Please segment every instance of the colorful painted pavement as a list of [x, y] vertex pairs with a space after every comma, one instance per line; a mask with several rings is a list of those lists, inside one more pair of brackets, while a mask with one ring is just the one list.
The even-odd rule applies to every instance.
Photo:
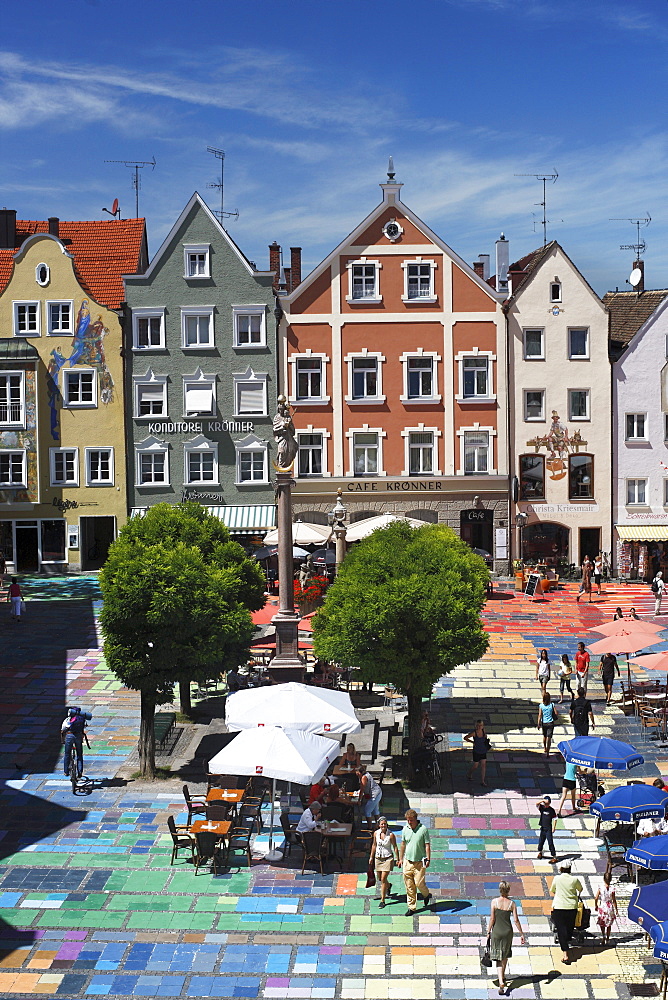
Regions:
[[[432, 832], [433, 860], [427, 883], [437, 902], [413, 918], [404, 917], [405, 901], [397, 897], [382, 911], [365, 885], [365, 857], [353, 858], [354, 871], [301, 875], [296, 847], [282, 865], [268, 866], [259, 860], [267, 841], [267, 828], [254, 844], [257, 858], [249, 870], [242, 855], [228, 874], [195, 873], [184, 856], [171, 868], [167, 815], [185, 821], [179, 782], [145, 785], [113, 777], [136, 743], [138, 711], [136, 696], [121, 688], [107, 669], [98, 646], [95, 618], [99, 597], [94, 577], [29, 583], [28, 613], [19, 626], [0, 613], [4, 795], [0, 842], [0, 995], [19, 998], [42, 994], [68, 998], [182, 997], [341, 998], [352, 1000], [486, 998], [498, 995], [492, 971], [481, 970], [479, 958], [490, 901], [502, 876], [511, 882], [528, 942], [514, 947], [509, 969], [515, 998], [627, 998], [632, 984], [659, 978], [635, 926], [622, 919], [612, 932], [618, 947], [582, 949], [572, 967], [562, 966], [546, 921], [551, 865], [536, 859], [538, 794], [557, 794], [563, 769], [559, 755], [543, 756], [535, 723], [538, 690], [532, 661], [537, 648], [572, 652], [585, 627], [608, 618], [619, 602], [648, 613], [647, 588], [619, 588], [598, 605], [577, 607], [572, 593], [551, 596], [543, 603], [499, 594], [485, 608], [491, 647], [482, 661], [464, 666], [437, 685], [432, 703], [434, 718], [447, 735], [443, 787], [437, 795], [408, 795]], [[66, 703], [93, 709], [92, 748], [85, 771], [94, 780], [90, 795], [75, 797], [59, 770], [59, 729]], [[599, 884], [605, 861], [588, 816], [566, 815], [555, 836], [558, 855], [571, 858], [590, 902]], [[462, 736], [478, 716], [486, 719], [493, 746], [488, 769], [489, 790], [467, 782]], [[600, 682], [592, 681], [598, 731], [639, 743], [637, 724], [614, 707], [604, 709]], [[383, 808], [396, 830], [407, 801], [399, 782], [385, 784]], [[636, 776], [651, 778], [668, 767], [657, 744], [641, 744], [648, 762]], [[631, 885], [614, 878], [620, 902], [629, 896]], [[394, 889], [401, 893], [400, 876], [393, 874]]]

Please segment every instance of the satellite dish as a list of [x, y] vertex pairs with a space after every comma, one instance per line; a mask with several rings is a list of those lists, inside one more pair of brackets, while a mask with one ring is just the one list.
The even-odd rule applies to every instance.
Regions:
[[641, 282], [642, 278], [642, 272], [640, 268], [634, 268], [631, 273], [628, 280], [632, 287], [636, 287]]
[[115, 216], [118, 212], [119, 204], [118, 198], [115, 198], [112, 205], [112, 209], [111, 214]]

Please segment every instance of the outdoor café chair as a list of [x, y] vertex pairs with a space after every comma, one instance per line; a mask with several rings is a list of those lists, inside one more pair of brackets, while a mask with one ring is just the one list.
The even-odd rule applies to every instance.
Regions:
[[231, 852], [237, 850], [242, 850], [246, 852], [249, 868], [252, 863], [251, 849], [250, 845], [251, 827], [246, 827], [240, 828], [238, 827], [231, 830], [227, 840], [227, 855], [229, 864], [229, 857]]
[[196, 845], [193, 835], [188, 832], [185, 826], [177, 826], [175, 822], [174, 817], [170, 814], [167, 821], [169, 830], [173, 844], [170, 865], [173, 865], [180, 849], [185, 849], [190, 851], [190, 860], [194, 859]]
[[625, 848], [620, 848], [616, 845], [612, 845], [608, 835], [604, 834], [603, 838], [607, 857], [606, 875], [611, 874], [615, 868], [621, 867], [625, 867], [630, 881], [634, 880], [631, 864], [625, 859]]
[[192, 825], [192, 820], [193, 814], [206, 814], [206, 807], [205, 796], [201, 795], [190, 796], [188, 785], [184, 783], [183, 788], [183, 793], [188, 812], [188, 825]]
[[280, 817], [280, 822], [285, 840], [285, 854], [288, 855], [291, 853], [291, 848], [293, 843], [299, 843], [296, 833], [296, 825], [291, 823], [287, 812], [281, 812]]
[[195, 875], [197, 875], [199, 867], [211, 861], [214, 875], [218, 875], [218, 862], [220, 855], [220, 836], [215, 832], [201, 831], [195, 834], [196, 845], [195, 868]]
[[324, 874], [323, 863], [326, 859], [327, 855], [327, 847], [326, 842], [321, 833], [314, 831], [309, 831], [302, 834], [302, 840], [303, 860], [301, 873], [304, 874], [305, 868], [307, 861], [314, 861], [319, 864], [321, 876]]

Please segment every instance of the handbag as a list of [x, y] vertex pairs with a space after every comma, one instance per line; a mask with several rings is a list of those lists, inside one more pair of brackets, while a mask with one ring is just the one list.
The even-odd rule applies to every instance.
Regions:
[[490, 955], [490, 938], [489, 934], [486, 943], [485, 949], [481, 957], [481, 966], [486, 968], [490, 968], [493, 964]]
[[26, 609], [26, 602], [22, 599], [20, 603], [20, 612], [21, 614], [25, 613]]
[[376, 882], [374, 867], [372, 863], [369, 863], [367, 870], [367, 874], [366, 889], [371, 888], [375, 886]]

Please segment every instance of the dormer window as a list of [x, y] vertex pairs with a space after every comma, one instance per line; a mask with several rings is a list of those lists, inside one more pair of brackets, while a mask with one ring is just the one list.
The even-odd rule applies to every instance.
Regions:
[[184, 275], [186, 279], [206, 279], [210, 278], [210, 244], [186, 244], [184, 247]]
[[562, 288], [561, 283], [556, 276], [554, 280], [550, 284], [550, 302], [554, 303], [558, 303], [562, 301]]

